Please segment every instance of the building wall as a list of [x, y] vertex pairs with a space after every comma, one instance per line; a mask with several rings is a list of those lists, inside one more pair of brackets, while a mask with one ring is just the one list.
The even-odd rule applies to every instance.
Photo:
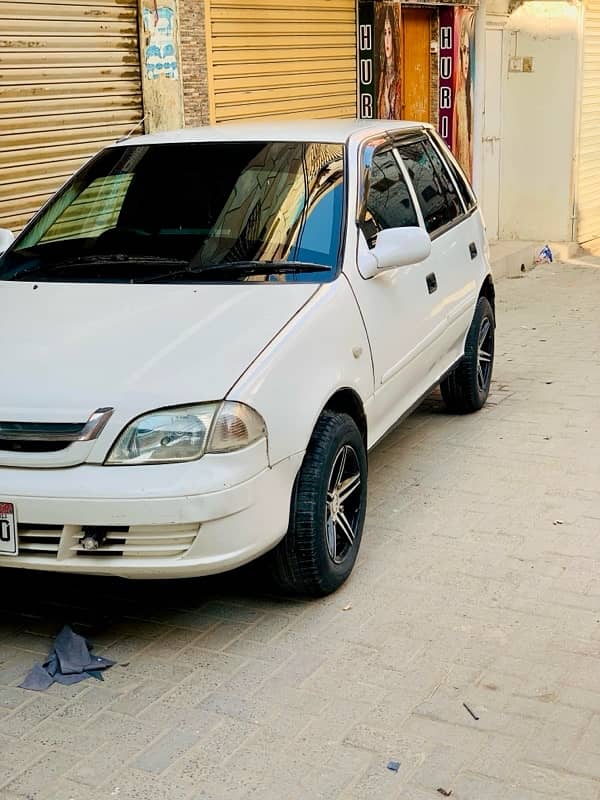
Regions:
[[138, 0], [141, 73], [142, 77], [144, 116], [144, 127], [146, 132], [151, 133], [156, 131], [181, 128], [183, 121], [178, 8], [178, 0]]
[[503, 124], [500, 184], [500, 238], [530, 240], [569, 241], [572, 236], [572, 188], [578, 54], [578, 9], [572, 4], [558, 0], [543, 2], [536, 0], [523, 4], [509, 17], [505, 30], [504, 61], [513, 56], [533, 58], [533, 72], [511, 72], [505, 62], [503, 71]]
[[183, 86], [184, 122], [186, 126], [197, 126], [209, 124], [208, 80], [205, 19], [205, 6], [203, 0], [179, 0], [180, 35], [181, 51], [181, 63]]

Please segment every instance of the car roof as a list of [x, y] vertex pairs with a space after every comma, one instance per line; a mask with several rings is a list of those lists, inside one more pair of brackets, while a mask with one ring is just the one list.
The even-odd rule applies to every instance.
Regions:
[[287, 120], [276, 119], [265, 121], [247, 121], [173, 130], [144, 135], [127, 137], [118, 141], [112, 146], [137, 144], [183, 143], [217, 141], [300, 141], [338, 143], [345, 143], [352, 139], [361, 140], [380, 133], [419, 128], [431, 128], [429, 124], [421, 122], [377, 120], [339, 119], [305, 119]]

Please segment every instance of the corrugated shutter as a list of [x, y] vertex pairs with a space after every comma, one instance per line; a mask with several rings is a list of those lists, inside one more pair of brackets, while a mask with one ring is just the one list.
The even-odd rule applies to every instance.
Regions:
[[584, 46], [579, 157], [577, 195], [577, 237], [580, 244], [600, 237], [600, 0], [587, 0], [585, 7], [584, 26]]
[[274, 116], [301, 117], [356, 117], [356, 19], [355, 0], [302, 0], [296, 3], [283, 0], [210, 0], [208, 27], [208, 57], [210, 68], [210, 100], [212, 120], [218, 122], [229, 120]]
[[137, 0], [62, 0], [55, 2], [0, 0], [0, 226], [17, 231], [68, 176], [103, 145], [127, 133], [142, 120], [142, 106], [137, 13]]

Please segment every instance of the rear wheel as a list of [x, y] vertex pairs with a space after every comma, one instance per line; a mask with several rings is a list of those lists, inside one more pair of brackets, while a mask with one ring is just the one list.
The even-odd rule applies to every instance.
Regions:
[[459, 365], [440, 385], [442, 396], [449, 410], [458, 413], [469, 413], [479, 410], [486, 402], [490, 388], [494, 356], [494, 315], [489, 301], [484, 297], [479, 297], [472, 322], [466, 340], [464, 357]]
[[359, 550], [366, 509], [367, 460], [364, 442], [354, 420], [344, 413], [325, 411], [317, 422], [296, 482], [293, 498], [288, 532], [271, 556], [272, 573], [278, 586], [286, 591], [311, 596], [322, 596], [336, 590], [350, 575]]

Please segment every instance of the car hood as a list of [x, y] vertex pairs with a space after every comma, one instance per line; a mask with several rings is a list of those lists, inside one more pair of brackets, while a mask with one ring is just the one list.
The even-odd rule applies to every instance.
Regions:
[[2, 373], [2, 391], [0, 395], [0, 421], [82, 422], [98, 407], [115, 408], [114, 420], [126, 421], [141, 413], [165, 406], [222, 399], [258, 354], [319, 288], [312, 284], [267, 282], [219, 285], [42, 284], [5, 282], [0, 283], [0, 333]]

